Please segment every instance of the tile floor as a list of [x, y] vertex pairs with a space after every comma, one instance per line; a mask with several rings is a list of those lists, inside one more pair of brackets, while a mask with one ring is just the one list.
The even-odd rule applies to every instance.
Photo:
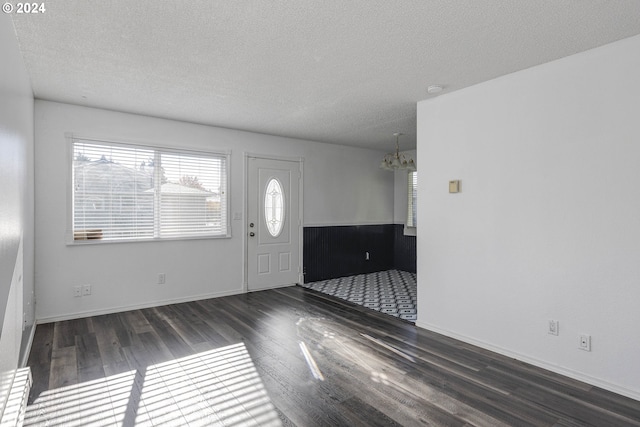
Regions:
[[416, 274], [398, 270], [389, 270], [378, 272], [344, 277], [322, 281], [307, 283], [301, 286], [317, 291], [331, 295], [371, 309], [412, 322], [416, 321], [417, 314], [416, 307]]

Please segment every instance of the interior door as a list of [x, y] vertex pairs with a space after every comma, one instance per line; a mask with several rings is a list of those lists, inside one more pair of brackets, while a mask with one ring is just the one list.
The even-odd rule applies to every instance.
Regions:
[[268, 159], [256, 157], [248, 157], [247, 200], [247, 276], [248, 290], [253, 291], [291, 285], [300, 282], [302, 274], [300, 249], [301, 225], [300, 192], [301, 186], [301, 163], [296, 161]]

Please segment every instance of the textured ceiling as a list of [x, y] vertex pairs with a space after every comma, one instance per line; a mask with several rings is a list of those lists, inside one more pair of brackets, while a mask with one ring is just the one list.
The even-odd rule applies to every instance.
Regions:
[[380, 149], [392, 149], [394, 142], [393, 132], [404, 132], [400, 148], [415, 148], [416, 102], [428, 98], [426, 87], [431, 84], [442, 84], [446, 89], [442, 94], [640, 33], [640, 1], [636, 0], [465, 0], [243, 0], [207, 1], [111, 0], [47, 0], [44, 15], [12, 15], [17, 35], [36, 98], [77, 104], [290, 137]]

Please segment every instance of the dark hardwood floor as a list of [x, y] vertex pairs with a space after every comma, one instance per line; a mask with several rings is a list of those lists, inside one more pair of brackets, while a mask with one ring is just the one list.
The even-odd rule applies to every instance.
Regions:
[[99, 425], [150, 425], [371, 426], [640, 426], [640, 402], [567, 378], [416, 327], [411, 324], [299, 287], [279, 289], [47, 324], [37, 326], [29, 362], [34, 380], [24, 425], [72, 426]]

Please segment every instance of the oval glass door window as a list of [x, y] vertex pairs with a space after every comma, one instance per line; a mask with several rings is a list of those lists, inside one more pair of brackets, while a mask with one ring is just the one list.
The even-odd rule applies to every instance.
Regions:
[[284, 223], [284, 196], [282, 186], [276, 178], [272, 178], [266, 186], [264, 202], [264, 215], [267, 228], [269, 232], [273, 237], [277, 237], [281, 233]]

